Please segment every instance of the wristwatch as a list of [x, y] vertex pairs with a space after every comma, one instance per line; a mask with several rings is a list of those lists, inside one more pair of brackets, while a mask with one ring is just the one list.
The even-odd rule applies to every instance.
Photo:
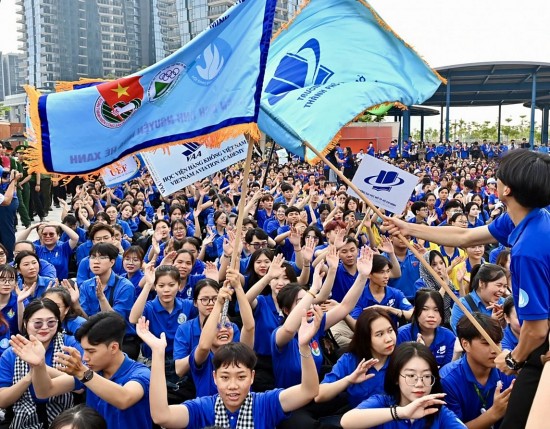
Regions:
[[518, 371], [519, 370], [524, 366], [525, 362], [519, 362], [515, 360], [512, 356], [512, 352], [509, 352], [507, 356], [505, 358], [505, 362], [508, 368], [514, 371]]
[[93, 378], [94, 374], [94, 371], [90, 369], [89, 369], [84, 372], [82, 379], [79, 380], [83, 383], [85, 383], [89, 381]]

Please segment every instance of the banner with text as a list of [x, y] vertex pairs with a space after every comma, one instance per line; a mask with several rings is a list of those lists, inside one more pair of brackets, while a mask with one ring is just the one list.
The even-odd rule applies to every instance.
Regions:
[[189, 143], [172, 146], [169, 153], [159, 150], [153, 153], [142, 153], [143, 158], [161, 194], [167, 196], [193, 183], [232, 165], [246, 158], [247, 148], [248, 143], [245, 137], [242, 135], [236, 138], [227, 140], [218, 148], [211, 148], [195, 143]]
[[[371, 156], [365, 156], [361, 162], [352, 181], [365, 195], [373, 204], [394, 214], [401, 214], [405, 207], [418, 181], [417, 177], [383, 161]], [[352, 189], [348, 189], [348, 193], [353, 196], [358, 196]]]
[[141, 170], [144, 166], [144, 163], [141, 155], [132, 155], [127, 157], [126, 157], [121, 160], [110, 165], [101, 171], [101, 175], [107, 187], [114, 187], [140, 176]]

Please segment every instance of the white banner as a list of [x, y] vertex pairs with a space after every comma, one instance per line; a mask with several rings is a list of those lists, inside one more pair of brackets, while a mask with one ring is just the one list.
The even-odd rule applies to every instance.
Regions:
[[[412, 174], [404, 171], [399, 168], [371, 156], [365, 156], [360, 164], [352, 181], [365, 195], [373, 204], [394, 214], [401, 214], [410, 198], [413, 191], [418, 182], [418, 178]], [[348, 194], [358, 197], [352, 189], [348, 189]]]
[[276, 151], [279, 161], [279, 165], [282, 165], [287, 163], [288, 161], [288, 154], [286, 150], [284, 149], [280, 149]]
[[114, 187], [135, 178], [140, 175], [140, 169], [143, 168], [143, 161], [140, 154], [137, 155], [131, 155], [126, 157], [121, 160], [114, 163], [105, 168], [101, 171], [101, 175], [107, 187]]
[[223, 142], [220, 148], [211, 148], [195, 143], [188, 143], [169, 147], [170, 153], [160, 150], [141, 154], [161, 194], [167, 196], [189, 185], [236, 163], [246, 158], [248, 142], [243, 135]]

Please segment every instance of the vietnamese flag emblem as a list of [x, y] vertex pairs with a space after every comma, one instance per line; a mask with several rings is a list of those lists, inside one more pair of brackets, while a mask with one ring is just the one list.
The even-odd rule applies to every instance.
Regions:
[[100, 95], [95, 107], [96, 116], [100, 123], [105, 126], [111, 128], [115, 128], [121, 126], [125, 120], [137, 110], [141, 105], [144, 95], [144, 91], [139, 81], [142, 76], [135, 76], [131, 77], [123, 78], [101, 84], [96, 87]]

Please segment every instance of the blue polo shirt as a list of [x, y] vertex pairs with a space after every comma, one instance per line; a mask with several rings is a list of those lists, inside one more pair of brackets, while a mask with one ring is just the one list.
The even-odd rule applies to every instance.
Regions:
[[55, 268], [52, 264], [47, 261], [40, 259], [39, 264], [40, 268], [39, 273], [40, 276], [53, 278], [57, 278], [57, 272]]
[[72, 250], [70, 246], [70, 242], [64, 242], [58, 241], [54, 248], [50, 250], [46, 247], [42, 245], [35, 245], [35, 251], [41, 260], [43, 259], [51, 263], [56, 268], [57, 278], [60, 280], [68, 278], [68, 273], [69, 261], [71, 256]]
[[[252, 410], [255, 429], [273, 429], [283, 420], [289, 416], [283, 410], [279, 398], [282, 389], [277, 389], [259, 393], [253, 393]], [[188, 409], [189, 419], [187, 429], [201, 429], [205, 427], [213, 426], [215, 422], [215, 405], [218, 395], [213, 395], [186, 401], [182, 404]], [[239, 412], [231, 413], [228, 410], [228, 416], [231, 429], [235, 429], [236, 427]]]
[[120, 219], [117, 219], [116, 222], [118, 224], [122, 227], [123, 231], [123, 235], [127, 235], [130, 239], [131, 238], [133, 237], [133, 233], [128, 223], [128, 222], [125, 221]]
[[[451, 362], [453, 356], [454, 346], [456, 338], [452, 331], [444, 327], [441, 326], [436, 328], [434, 338], [429, 348], [436, 359], [438, 366], [441, 367]], [[405, 325], [399, 328], [397, 336], [397, 345], [410, 341], [416, 342], [419, 331], [419, 326], [415, 323]]]
[[[50, 283], [55, 282], [56, 279], [42, 276], [38, 275], [36, 284], [37, 282], [36, 288], [34, 294], [29, 297], [29, 301], [36, 298], [40, 298], [46, 290], [50, 284]], [[23, 279], [18, 275], [18, 285], [19, 289], [23, 289]]]
[[[357, 303], [354, 309], [350, 314], [354, 319], [357, 319], [364, 309], [374, 305], [382, 305], [403, 310], [409, 310], [413, 308], [411, 304], [400, 290], [387, 286], [385, 289], [385, 294], [382, 300], [379, 302], [374, 298], [370, 289], [370, 282], [367, 282], [362, 294]], [[398, 316], [390, 315], [396, 326], [398, 323]]]
[[[388, 357], [380, 371], [372, 367], [367, 371], [368, 376], [373, 373], [374, 377], [360, 383], [354, 384], [349, 384], [346, 390], [349, 404], [352, 408], [356, 407], [363, 401], [375, 394], [384, 394], [384, 380], [386, 372], [390, 360]], [[322, 384], [327, 383], [332, 383], [342, 379], [351, 374], [355, 371], [358, 365], [361, 360], [353, 353], [348, 352], [343, 354], [332, 368], [331, 372], [325, 375]]]
[[[115, 274], [113, 271], [104, 290], [105, 297], [109, 300], [111, 293], [113, 294], [112, 306], [113, 310], [120, 314], [125, 320], [127, 325], [126, 332], [127, 335], [136, 335], [135, 327], [129, 321], [129, 315], [134, 302], [134, 287], [130, 281], [121, 277], [116, 278]], [[94, 315], [101, 311], [98, 299], [96, 295], [96, 281], [94, 277], [83, 282], [80, 286], [80, 304], [85, 313], [89, 316]]]
[[[434, 414], [433, 422], [429, 427], [429, 429], [465, 429], [466, 427], [448, 407], [442, 406], [438, 412]], [[384, 424], [375, 426], [369, 426], [370, 429], [426, 429], [426, 418], [421, 418], [413, 421], [409, 420], [390, 421]], [[364, 401], [356, 408], [361, 409], [371, 409], [388, 408], [393, 405], [396, 405], [396, 401], [392, 397], [385, 395], [375, 395]]]
[[271, 216], [267, 214], [266, 210], [262, 209], [261, 209], [259, 210], [258, 210], [256, 218], [257, 222], [259, 228], [264, 229], [265, 229], [265, 225], [266, 221], [274, 219], [275, 215], [275, 211], [272, 211]]
[[214, 353], [210, 351], [208, 356], [205, 361], [199, 367], [195, 360], [195, 354], [196, 346], [189, 356], [189, 362], [191, 375], [196, 389], [196, 397], [201, 397], [213, 395], [217, 393], [217, 388], [213, 376], [214, 367], [213, 362]]
[[[107, 427], [112, 428], [150, 429], [153, 425], [150, 411], [149, 398], [150, 369], [144, 365], [131, 359], [125, 355], [125, 359], [120, 367], [110, 379], [110, 381], [122, 386], [131, 381], [137, 382], [142, 386], [144, 393], [142, 398], [132, 406], [125, 410], [121, 410], [110, 404], [95, 394], [91, 389], [87, 389], [86, 394], [86, 405], [94, 409], [103, 416], [107, 423]], [[84, 387], [80, 382], [75, 388]], [[102, 372], [98, 373], [103, 376]]]
[[[414, 299], [416, 291], [414, 284], [420, 277], [420, 263], [414, 254], [408, 249], [407, 252], [403, 260], [398, 259], [401, 270], [401, 277], [389, 280], [388, 286], [401, 290], [407, 298], [407, 299], [412, 301]], [[388, 257], [385, 253], [383, 256]]]
[[256, 298], [257, 304], [253, 312], [255, 323], [255, 334], [254, 349], [258, 355], [265, 356], [271, 356], [271, 333], [282, 324], [283, 318], [276, 307], [271, 294], [266, 296], [260, 295]]
[[[95, 276], [90, 268], [90, 264], [89, 255], [83, 258], [78, 267], [76, 282], [79, 286], [85, 281], [94, 278]], [[126, 274], [123, 266], [123, 259], [121, 255], [118, 255], [113, 266], [113, 270], [116, 274], [121, 275]]]
[[482, 408], [487, 410], [492, 406], [496, 385], [499, 380], [503, 382], [502, 390], [508, 388], [514, 378], [506, 375], [495, 368], [491, 369], [489, 377], [485, 385], [481, 385], [476, 379], [467, 361], [466, 355], [462, 358], [447, 365], [440, 370], [441, 383], [443, 390], [447, 395], [444, 399], [448, 408], [454, 412], [463, 422], [468, 422], [480, 416]]
[[[275, 386], [285, 388], [291, 387], [301, 383], [301, 357], [299, 353], [299, 343], [296, 335], [285, 345], [280, 350], [276, 343], [276, 334], [279, 327], [271, 335], [271, 346], [273, 363], [273, 367], [275, 378]], [[320, 344], [321, 340], [325, 333], [326, 313], [323, 316], [320, 327], [310, 343], [310, 350], [319, 373], [323, 360]]]
[[[202, 329], [200, 325], [199, 317], [196, 317], [178, 326], [174, 339], [174, 352], [173, 350], [174, 359], [181, 359], [189, 356], [194, 348], [198, 345]], [[233, 322], [233, 331], [234, 333], [233, 342], [240, 342], [240, 330]]]
[[504, 331], [504, 335], [503, 338], [501, 342], [501, 348], [504, 350], [514, 350], [517, 345], [519, 341], [519, 340], [512, 331], [510, 327], [508, 325]]
[[520, 324], [523, 320], [546, 320], [550, 318], [550, 290], [548, 286], [550, 282], [550, 251], [545, 240], [541, 240], [541, 237], [548, 237], [550, 233], [550, 214], [547, 210], [538, 208], [533, 210], [515, 227], [508, 213], [500, 216], [493, 222], [488, 227], [492, 236], [507, 247], [511, 247], [511, 264], [510, 268], [512, 279], [512, 291]]
[[[188, 320], [197, 316], [198, 312], [192, 301], [179, 298], [175, 298], [174, 307], [171, 314], [164, 308], [157, 297], [153, 300], [147, 302], [143, 311], [143, 315], [149, 322], [149, 329], [155, 336], [160, 337], [161, 332], [165, 332], [167, 344], [166, 351], [166, 355], [171, 356], [173, 352], [174, 337], [179, 326]], [[142, 352], [144, 357], [151, 358], [152, 351], [146, 344], [142, 344]]]
[[1, 310], [2, 313], [5, 319], [8, 323], [11, 335], [15, 335], [19, 333], [18, 322], [17, 297], [14, 291], [12, 291], [8, 302]]
[[358, 275], [358, 271], [353, 275], [348, 272], [342, 262], [340, 260], [337, 270], [332, 291], [332, 299], [341, 302], [344, 297], [351, 288], [356, 279]]
[[66, 334], [74, 336], [76, 332], [87, 320], [81, 316], [77, 316], [69, 319], [66, 318], [63, 322], [63, 330]]
[[187, 279], [186, 283], [182, 290], [177, 292], [177, 297], [186, 299], [191, 300], [193, 299], [194, 288], [198, 281], [199, 281], [207, 277], [203, 274], [198, 274], [194, 275], [190, 274]]
[[[492, 312], [492, 309], [487, 309], [475, 291], [473, 291], [468, 295], [471, 296], [478, 309], [472, 309], [466, 300], [464, 296], [459, 299], [470, 312], [475, 312], [479, 310], [479, 312], [486, 315], [491, 316]], [[460, 319], [464, 314], [458, 305], [454, 305], [451, 312], [451, 316], [450, 323], [453, 330], [456, 335], [456, 327]], [[497, 303], [501, 305], [503, 304], [505, 299], [501, 297]]]
[[89, 253], [93, 245], [92, 240], [88, 240], [83, 243], [77, 247], [76, 252], [76, 263], [79, 264], [85, 257], [89, 256]]

